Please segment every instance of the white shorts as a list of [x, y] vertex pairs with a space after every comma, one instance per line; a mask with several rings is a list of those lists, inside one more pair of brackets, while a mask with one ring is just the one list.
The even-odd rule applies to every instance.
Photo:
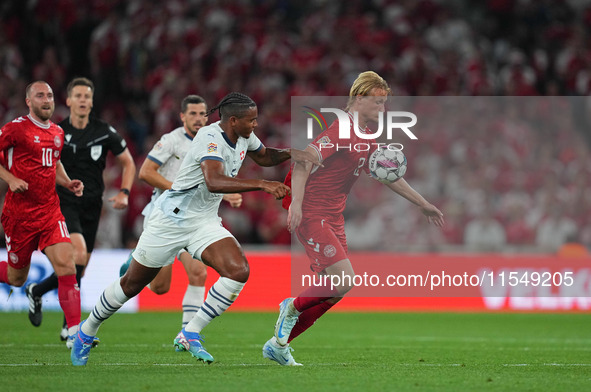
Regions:
[[152, 201], [146, 205], [142, 211], [142, 215], [144, 216], [143, 227], [144, 231], [146, 229], [148, 221], [152, 211], [154, 210], [154, 204]]
[[227, 237], [234, 238], [232, 234], [222, 226], [221, 219], [217, 216], [200, 220], [198, 225], [190, 227], [181, 227], [166, 216], [161, 209], [156, 207], [149, 216], [149, 221], [140, 237], [132, 256], [139, 263], [150, 268], [159, 268], [173, 263], [176, 255], [184, 248], [195, 258], [201, 260], [201, 254], [211, 244]]

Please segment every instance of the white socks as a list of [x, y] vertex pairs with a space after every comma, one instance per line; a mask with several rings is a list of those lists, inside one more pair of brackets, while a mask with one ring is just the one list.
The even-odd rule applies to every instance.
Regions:
[[189, 332], [195, 332], [200, 333], [203, 328], [208, 325], [211, 320], [220, 315], [230, 306], [238, 296], [245, 284], [225, 277], [220, 277], [210, 289], [207, 296], [206, 300], [190, 322], [185, 326], [185, 330]]
[[130, 299], [124, 294], [120, 283], [120, 279], [118, 279], [103, 292], [94, 308], [87, 319], [82, 326], [82, 332], [87, 335], [91, 336], [95, 336], [101, 324], [119, 309]]
[[182, 302], [182, 308], [183, 312], [182, 321], [182, 327], [184, 328], [190, 320], [191, 320], [201, 307], [204, 301], [205, 293], [205, 286], [196, 286], [188, 285], [184, 296]]

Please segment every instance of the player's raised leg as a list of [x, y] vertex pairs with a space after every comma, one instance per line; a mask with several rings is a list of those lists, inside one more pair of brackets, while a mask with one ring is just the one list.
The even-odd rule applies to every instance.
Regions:
[[[32, 252], [32, 248], [28, 256], [21, 250], [13, 255], [9, 253], [9, 259], [12, 259], [11, 263], [4, 261], [0, 261], [0, 283], [5, 283], [17, 287], [21, 287], [27, 279], [30, 266], [30, 255]], [[25, 292], [29, 301], [29, 319], [34, 326], [39, 326], [42, 320], [41, 305], [41, 298], [33, 297], [30, 293], [35, 284], [30, 284], [25, 287]], [[15, 246], [7, 242], [9, 247]], [[7, 237], [11, 238], [7, 231]]]
[[[350, 290], [351, 286], [343, 284], [334, 287], [324, 286], [313, 286], [306, 289], [296, 298], [288, 298], [281, 302], [279, 315], [275, 327], [275, 335], [263, 346], [263, 357], [274, 361], [284, 366], [297, 365], [291, 354], [290, 342], [309, 328]], [[344, 259], [325, 268], [322, 274], [327, 275], [335, 274], [339, 276], [348, 275], [353, 277], [354, 273], [349, 259]], [[345, 282], [345, 279], [340, 279], [339, 282]], [[329, 278], [326, 282], [332, 282]]]
[[296, 323], [301, 312], [296, 309], [294, 305], [294, 298], [287, 298], [280, 303], [280, 310], [279, 314], [278, 319], [275, 325], [275, 337], [277, 342], [281, 345], [286, 345], [290, 334], [292, 329]]
[[19, 287], [23, 286], [27, 278], [29, 269], [29, 265], [19, 269], [11, 267], [5, 260], [0, 263], [0, 283], [6, 283], [12, 286]]
[[[312, 286], [305, 290], [296, 299], [290, 298], [283, 301], [280, 305], [280, 313], [275, 326], [275, 336], [279, 344], [284, 345], [291, 341], [295, 336], [291, 337], [293, 328], [298, 324], [298, 335], [308, 328], [321, 316], [351, 289], [351, 286], [342, 283], [338, 286], [333, 287], [323, 286], [318, 287]], [[353, 280], [354, 272], [349, 259], [344, 259], [326, 268], [323, 274], [341, 276], [346, 275], [351, 276], [351, 281]], [[346, 282], [346, 279], [340, 279], [341, 282]], [[329, 278], [326, 282], [332, 282]]]
[[[289, 344], [294, 338], [298, 336], [314, 324], [317, 319], [318, 319], [343, 297], [334, 297], [306, 309], [302, 312], [297, 311], [296, 307], [293, 304], [295, 299], [289, 298], [283, 301], [280, 305], [280, 313], [279, 320], [289, 320], [290, 312], [292, 319], [296, 320], [295, 324], [291, 327], [286, 344], [281, 344], [275, 335], [263, 345], [263, 357], [274, 361], [283, 366], [301, 366], [302, 364], [296, 362], [291, 353], [293, 349]], [[281, 327], [285, 328], [285, 324], [279, 328], [277, 328], [281, 323], [276, 324], [276, 334], [283, 329]], [[288, 333], [289, 327], [283, 330], [284, 334]], [[292, 310], [288, 312], [289, 306], [293, 306]], [[315, 293], [308, 293], [305, 295], [311, 295]], [[310, 298], [308, 297], [297, 297], [300, 298]]]
[[8, 261], [0, 261], [0, 282], [5, 283], [17, 287], [22, 287], [26, 281], [28, 276], [30, 265], [31, 256], [34, 250], [38, 248], [38, 240], [33, 232], [39, 231], [28, 221], [17, 220], [3, 214], [1, 218], [2, 225], [5, 232], [6, 242], [6, 246], [8, 253]]
[[87, 363], [90, 350], [95, 336], [101, 324], [121, 308], [129, 299], [139, 294], [144, 287], [156, 276], [160, 268], [150, 268], [142, 265], [132, 258], [129, 269], [123, 277], [115, 281], [108, 287], [104, 291], [87, 319], [80, 324], [80, 328], [73, 345], [71, 356], [72, 363], [76, 366], [84, 365]]
[[[28, 222], [19, 222], [7, 217], [3, 216], [2, 222], [6, 235], [10, 263], [4, 261], [0, 262], [0, 282], [9, 284], [16, 287], [21, 287], [27, 280], [32, 252], [38, 247], [37, 239], [31, 240], [30, 232], [28, 232], [24, 229], [29, 227]], [[41, 310], [42, 302], [40, 297], [33, 296], [31, 292], [35, 285], [34, 283], [26, 286], [25, 292], [29, 301], [29, 319], [34, 326], [40, 326], [42, 319], [42, 314]], [[28, 238], [28, 241], [21, 241], [20, 238]]]
[[205, 264], [210, 266], [218, 272], [220, 277], [209, 290], [205, 301], [193, 318], [181, 331], [174, 340], [175, 347], [181, 345], [195, 357], [206, 362], [211, 363], [214, 359], [202, 346], [203, 340], [200, 333], [214, 318], [220, 316], [236, 299], [247, 281], [249, 274], [249, 268], [248, 263], [237, 241], [232, 237], [226, 237], [207, 246], [199, 257]]

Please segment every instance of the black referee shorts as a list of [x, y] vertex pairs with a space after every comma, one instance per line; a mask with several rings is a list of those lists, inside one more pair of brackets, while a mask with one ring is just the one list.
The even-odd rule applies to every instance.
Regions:
[[66, 200], [60, 199], [60, 206], [66, 222], [69, 233], [79, 233], [83, 235], [87, 248], [87, 252], [91, 253], [94, 248], [102, 207], [102, 198], [98, 199], [94, 198], [88, 199], [81, 197], [74, 200]]

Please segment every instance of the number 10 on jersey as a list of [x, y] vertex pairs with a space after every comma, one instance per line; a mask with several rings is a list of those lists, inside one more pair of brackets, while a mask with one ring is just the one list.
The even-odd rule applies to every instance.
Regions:
[[52, 161], [53, 149], [51, 148], [42, 148], [42, 166], [50, 167], [53, 166]]

